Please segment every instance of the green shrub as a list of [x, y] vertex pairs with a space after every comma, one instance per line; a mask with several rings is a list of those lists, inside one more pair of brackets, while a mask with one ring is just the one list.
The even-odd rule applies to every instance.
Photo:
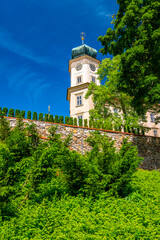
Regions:
[[70, 117], [69, 120], [69, 125], [73, 125], [73, 117]]
[[69, 117], [67, 115], [65, 118], [65, 124], [69, 125]]
[[39, 121], [43, 121], [43, 113], [39, 113]]
[[90, 118], [89, 123], [89, 128], [92, 128], [93, 126], [93, 122]]
[[[6, 117], [5, 119], [2, 112], [0, 112], [0, 140], [4, 141], [2, 140], [4, 140], [9, 136], [10, 132], [9, 121], [7, 121]], [[0, 161], [0, 166], [1, 164], [2, 158]], [[2, 173], [1, 171], [0, 175], [1, 177], [1, 173]]]
[[16, 109], [15, 112], [15, 116], [16, 118], [20, 116], [20, 110]]
[[107, 192], [107, 194], [112, 195], [119, 196], [123, 197], [129, 194], [130, 190], [130, 184], [132, 177], [133, 173], [136, 172], [138, 166], [142, 158], [138, 156], [137, 146], [132, 146], [130, 142], [127, 142], [127, 139], [124, 139], [121, 149], [117, 152], [114, 146], [114, 141], [110, 140], [107, 136], [103, 136], [97, 131], [92, 134], [86, 141], [93, 147], [91, 151], [88, 155], [89, 159], [88, 158], [90, 172], [87, 177], [85, 181], [86, 181], [86, 185], [84, 187], [86, 193], [90, 195], [97, 195], [100, 193]]
[[101, 129], [101, 122], [102, 121], [98, 120], [96, 122], [96, 127], [97, 129]]
[[54, 122], [54, 120], [53, 115], [49, 115], [49, 122]]
[[49, 121], [48, 116], [48, 114], [45, 114], [45, 122], [48, 122]]
[[4, 106], [3, 111], [4, 116], [7, 116], [8, 110], [9, 109], [5, 107]]
[[37, 120], [37, 112], [33, 112], [33, 120]]
[[62, 116], [59, 117], [59, 122], [62, 124], [64, 124], [64, 117]]
[[14, 109], [12, 107], [10, 110], [9, 108], [9, 112], [8, 116], [10, 117], [14, 117]]
[[59, 116], [57, 115], [55, 115], [54, 121], [55, 123], [59, 123]]
[[88, 127], [87, 120], [88, 119], [84, 119], [84, 127]]
[[20, 114], [21, 117], [24, 118], [25, 118], [25, 111], [23, 109]]
[[127, 132], [130, 133], [131, 131], [130, 127], [128, 125], [127, 127]]
[[81, 126], [82, 128], [83, 122], [81, 118], [79, 120], [79, 126]]
[[73, 125], [76, 126], [77, 126], [77, 118], [74, 118], [74, 120]]
[[93, 128], [96, 128], [97, 125], [95, 120], [93, 120]]
[[27, 114], [27, 119], [31, 119], [31, 111], [28, 111]]

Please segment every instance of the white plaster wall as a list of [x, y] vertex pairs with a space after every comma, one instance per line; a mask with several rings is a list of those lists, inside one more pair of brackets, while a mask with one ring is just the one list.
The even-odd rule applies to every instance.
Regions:
[[[93, 103], [91, 95], [88, 99], [85, 99], [85, 94], [87, 93], [88, 89], [84, 89], [82, 90], [76, 91], [71, 93], [70, 110], [70, 116], [73, 117], [73, 118], [78, 116], [81, 115], [83, 116], [83, 119], [88, 119], [89, 121], [89, 110], [92, 109], [93, 109]], [[82, 95], [82, 104], [81, 106], [77, 106], [77, 97], [78, 95]]]
[[[99, 85], [100, 85], [100, 81], [96, 78], [98, 78], [98, 75], [96, 73], [98, 69], [98, 64], [96, 62], [92, 61], [85, 61], [85, 59], [83, 59], [83, 60], [75, 62], [71, 64], [71, 87], [73, 87], [77, 85], [77, 78], [78, 76], [82, 76], [82, 83], [90, 82], [92, 81], [92, 77], [93, 75], [96, 79], [96, 84]], [[91, 71], [89, 64], [92, 63], [96, 66], [96, 70], [95, 71]], [[78, 63], [81, 63], [82, 65], [82, 69], [78, 71], [75, 69], [77, 68], [75, 68]], [[80, 82], [79, 84], [81, 84]]]

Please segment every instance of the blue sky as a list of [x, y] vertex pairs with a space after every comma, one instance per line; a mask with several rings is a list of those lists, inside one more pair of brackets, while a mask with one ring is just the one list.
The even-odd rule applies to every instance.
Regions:
[[[69, 103], [66, 99], [67, 88], [70, 87], [70, 75], [68, 71], [68, 62], [71, 57], [71, 49], [81, 45], [80, 32], [86, 32], [85, 43], [99, 51], [101, 47], [101, 43], [97, 41], [98, 36], [106, 34], [107, 28], [111, 27], [112, 15], [117, 12], [118, 8], [115, 0], [81, 0], [77, 1], [73, 0], [62, 1], [46, 0], [0, 0], [0, 90], [0, 107], [4, 107], [11, 108], [40, 113], [47, 113], [49, 104], [51, 107], [51, 114], [58, 115], [69, 116]], [[97, 59], [101, 60], [105, 57], [98, 53]]]

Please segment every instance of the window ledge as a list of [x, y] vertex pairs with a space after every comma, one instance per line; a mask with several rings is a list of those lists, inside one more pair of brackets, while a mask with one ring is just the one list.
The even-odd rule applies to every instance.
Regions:
[[84, 105], [82, 104], [80, 105], [76, 105], [76, 107], [80, 107]]

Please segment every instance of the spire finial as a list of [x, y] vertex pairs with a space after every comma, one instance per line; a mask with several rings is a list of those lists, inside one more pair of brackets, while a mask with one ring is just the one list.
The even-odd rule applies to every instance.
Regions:
[[81, 32], [80, 37], [81, 35], [82, 45], [84, 45], [84, 37], [86, 36], [85, 32]]

